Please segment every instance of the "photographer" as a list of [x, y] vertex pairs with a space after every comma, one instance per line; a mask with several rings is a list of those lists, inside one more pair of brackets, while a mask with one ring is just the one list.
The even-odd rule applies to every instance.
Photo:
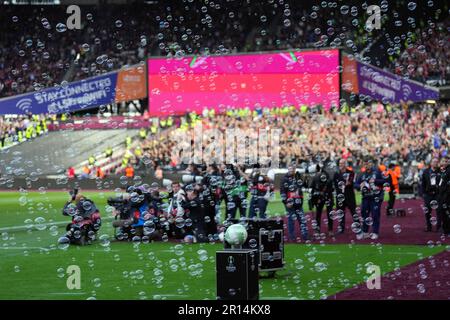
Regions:
[[162, 210], [164, 203], [164, 201], [167, 196], [167, 195], [161, 192], [158, 183], [154, 182], [148, 189], [146, 185], [141, 186], [140, 189], [143, 190], [143, 193], [148, 204], [151, 212], [153, 212], [153, 214], [160, 215], [162, 214]]
[[209, 177], [205, 177], [202, 184], [198, 184], [198, 191], [204, 207], [205, 217], [204, 216], [206, 227], [206, 233], [209, 239], [212, 239], [217, 236], [217, 224], [215, 219], [216, 217], [216, 209], [217, 197], [216, 193], [215, 188], [211, 186], [211, 181]]
[[236, 168], [232, 166], [227, 168], [224, 172], [223, 181], [223, 197], [225, 201], [226, 207], [226, 219], [235, 219], [238, 209], [240, 214], [241, 219], [246, 217], [247, 204], [248, 188], [248, 177], [240, 168]]
[[221, 171], [217, 165], [212, 164], [207, 167], [207, 172], [203, 181], [207, 184], [214, 202], [215, 202], [214, 209], [214, 220], [216, 224], [220, 222], [222, 218], [221, 216], [220, 203], [222, 199], [222, 176]]
[[182, 185], [178, 182], [172, 182], [168, 188], [168, 207], [167, 212], [171, 215], [175, 216], [177, 215], [177, 211], [179, 207], [180, 201], [185, 198], [181, 198], [181, 196], [184, 196], [184, 191], [181, 186]]
[[[133, 223], [131, 226], [136, 230], [136, 235], [142, 238], [142, 240], [160, 240], [163, 233], [169, 230], [168, 221], [161, 216], [160, 213], [159, 208], [161, 200], [159, 196], [159, 192], [156, 185], [149, 188], [146, 184], [135, 188], [131, 187], [130, 191], [130, 199], [133, 216]], [[145, 227], [149, 223], [153, 223], [154, 229]]]
[[76, 188], [71, 194], [71, 198], [65, 205], [63, 209], [63, 215], [72, 217], [72, 222], [66, 226], [66, 232], [67, 230], [66, 236], [70, 239], [72, 243], [78, 243], [83, 245], [95, 239], [95, 233], [101, 228], [101, 220], [99, 211], [93, 201], [78, 193]]
[[[176, 221], [170, 225], [170, 230], [169, 235], [176, 239], [183, 239], [185, 236], [188, 228], [185, 224], [186, 216], [182, 207], [182, 204], [185, 200], [185, 193], [181, 186], [180, 182], [173, 182], [168, 188], [169, 193], [168, 194], [167, 201], [168, 199], [167, 215]], [[177, 223], [178, 220], [181, 223]]]
[[199, 195], [199, 191], [192, 184], [185, 187], [185, 199], [182, 203], [181, 206], [188, 219], [189, 217], [192, 221], [192, 232], [197, 242], [207, 242], [206, 232], [206, 228], [204, 207], [201, 199]]
[[328, 230], [328, 235], [331, 236], [333, 235], [333, 221], [331, 218], [330, 214], [333, 209], [333, 182], [329, 175], [325, 170], [323, 166], [317, 165], [317, 174], [313, 177], [311, 185], [311, 194], [310, 209], [316, 207], [316, 232], [320, 234], [321, 222], [321, 217], [323, 208], [326, 207], [327, 212]]
[[270, 183], [270, 179], [265, 175], [261, 174], [260, 170], [255, 168], [255, 169], [252, 175], [250, 192], [252, 197], [251, 198], [249, 213], [249, 217], [253, 218], [259, 215], [260, 218], [265, 219], [267, 206], [274, 189], [272, 184]]
[[[120, 229], [116, 233], [116, 238], [119, 240], [138, 240], [137, 237], [142, 240], [158, 240], [160, 236], [159, 226], [158, 209], [155, 200], [149, 190], [148, 190], [143, 186], [137, 188], [132, 186], [127, 188], [127, 192], [120, 197], [108, 199], [108, 204], [115, 208], [113, 214], [120, 219], [112, 222], [113, 227]], [[153, 226], [152, 228], [145, 228], [147, 221], [151, 222]]]
[[296, 240], [295, 233], [295, 220], [297, 220], [299, 224], [301, 233], [303, 240], [307, 240], [308, 238], [307, 224], [303, 209], [303, 191], [302, 189], [306, 182], [305, 178], [298, 173], [294, 165], [289, 165], [287, 174], [282, 178], [280, 189], [280, 193], [282, 201], [285, 206], [288, 216], [288, 228], [289, 238], [292, 242]]
[[130, 194], [126, 193], [121, 196], [116, 198], [108, 198], [107, 204], [113, 207], [113, 215], [115, 219], [112, 223], [113, 228], [120, 228], [122, 229], [129, 228], [133, 222], [133, 220], [131, 208], [131, 204], [129, 200]]

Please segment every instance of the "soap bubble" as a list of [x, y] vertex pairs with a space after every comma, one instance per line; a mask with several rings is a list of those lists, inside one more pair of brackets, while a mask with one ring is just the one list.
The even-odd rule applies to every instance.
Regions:
[[101, 286], [101, 282], [100, 278], [95, 278], [94, 280], [93, 278], [93, 283], [96, 288], [97, 286], [97, 288]]
[[36, 229], [40, 231], [45, 230], [47, 226], [45, 224], [46, 221], [45, 218], [41, 217], [37, 217], [34, 221], [35, 225], [34, 225]]
[[208, 254], [206, 250], [202, 249], [200, 250], [198, 250], [197, 253], [199, 255], [199, 259], [202, 261], [204, 261], [208, 260]]
[[416, 9], [417, 5], [415, 2], [409, 2], [407, 6], [410, 11], [414, 11]]
[[256, 239], [253, 238], [249, 240], [249, 247], [253, 249], [257, 247], [258, 244]]
[[58, 23], [56, 26], [56, 31], [61, 33], [66, 31], [67, 30], [67, 26], [66, 25], [62, 23]]
[[106, 234], [104, 234], [99, 237], [100, 243], [100, 245], [104, 247], [108, 247], [110, 244], [109, 236]]
[[58, 239], [58, 248], [62, 250], [66, 250], [69, 247], [70, 243], [70, 239], [68, 237], [64, 236]]

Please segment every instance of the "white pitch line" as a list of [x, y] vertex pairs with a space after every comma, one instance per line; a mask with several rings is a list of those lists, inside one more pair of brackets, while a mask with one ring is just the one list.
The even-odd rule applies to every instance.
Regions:
[[[0, 232], [5, 231], [11, 231], [20, 230], [25, 229], [23, 230], [31, 229], [31, 230], [35, 229], [35, 224], [31, 224], [29, 225], [25, 225], [15, 226], [0, 228]], [[52, 226], [56, 225], [57, 226], [61, 225], [66, 225], [70, 222], [53, 222], [51, 223], [39, 224], [39, 226]]]
[[26, 250], [30, 250], [35, 249], [39, 250], [50, 251], [50, 249], [42, 247], [0, 247], [0, 249], [9, 250], [7, 249], [18, 250], [22, 249]]
[[54, 295], [78, 295], [87, 294], [84, 292], [72, 292], [74, 293], [68, 292], [57, 292], [53, 293], [49, 293], [47, 294]]
[[24, 255], [24, 253], [22, 252], [18, 252], [11, 251], [8, 253], [3, 253], [1, 254], [2, 258], [11, 257], [15, 256]]
[[421, 253], [419, 252], [391, 252], [387, 254], [396, 255], [417, 255]]
[[[9, 231], [20, 230], [24, 229], [25, 230], [30, 229], [36, 231], [41, 231], [35, 229], [36, 224], [31, 224], [29, 225], [23, 225], [7, 227], [0, 228], [0, 232], [5, 231]], [[70, 223], [70, 221], [63, 221], [59, 222], [52, 222], [48, 223], [38, 224], [40, 226], [47, 226], [45, 227], [52, 226], [62, 226], [66, 225]], [[108, 221], [113, 219], [113, 217], [106, 217], [101, 219], [104, 221]], [[46, 230], [41, 230], [44, 231]]]
[[317, 251], [316, 254], [339, 254], [342, 252], [340, 251]]

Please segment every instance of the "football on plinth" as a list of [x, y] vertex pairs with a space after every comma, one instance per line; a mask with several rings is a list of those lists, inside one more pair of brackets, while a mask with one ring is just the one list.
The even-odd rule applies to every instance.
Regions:
[[239, 224], [233, 224], [227, 228], [224, 238], [226, 242], [233, 246], [239, 246], [246, 242], [247, 236], [248, 236], [247, 231], [243, 225]]

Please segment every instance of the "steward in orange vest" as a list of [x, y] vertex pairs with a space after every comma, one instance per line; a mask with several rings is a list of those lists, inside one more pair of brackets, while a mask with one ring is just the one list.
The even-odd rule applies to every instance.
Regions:
[[396, 167], [393, 163], [389, 164], [389, 168], [386, 172], [386, 175], [389, 176], [389, 187], [387, 191], [388, 191], [389, 198], [388, 203], [386, 210], [387, 217], [388, 216], [392, 216], [394, 213], [394, 207], [396, 196], [399, 192], [399, 188], [398, 177], [399, 179], [398, 171], [400, 170], [399, 166], [397, 172], [394, 168]]
[[106, 176], [105, 175], [102, 169], [100, 168], [102, 167], [97, 167], [96, 172], [96, 177], [102, 179]]
[[125, 169], [125, 174], [127, 178], [133, 178], [134, 176], [134, 168], [130, 165], [128, 165]]

